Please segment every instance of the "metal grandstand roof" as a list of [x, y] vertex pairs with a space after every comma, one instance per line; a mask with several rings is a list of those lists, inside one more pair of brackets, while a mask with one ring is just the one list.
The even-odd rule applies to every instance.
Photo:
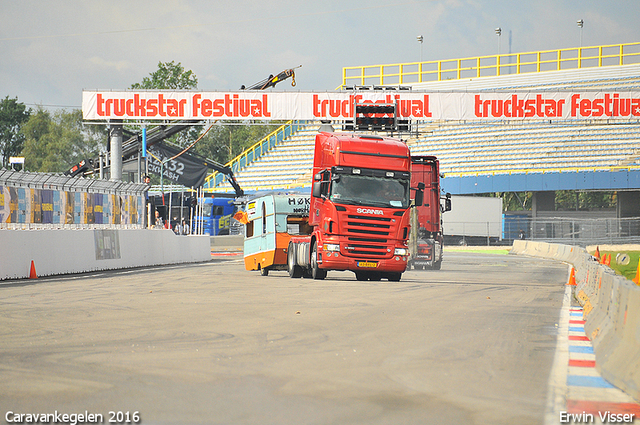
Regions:
[[118, 181], [114, 181], [77, 177], [70, 177], [59, 174], [47, 173], [37, 173], [31, 172], [0, 169], [0, 185], [5, 186], [34, 188], [39, 189], [53, 189], [71, 191], [106, 193], [121, 193], [133, 195], [144, 193], [148, 186], [145, 184], [141, 184]]

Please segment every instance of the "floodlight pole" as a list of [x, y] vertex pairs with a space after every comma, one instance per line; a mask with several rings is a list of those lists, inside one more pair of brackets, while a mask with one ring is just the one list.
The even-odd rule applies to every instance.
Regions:
[[580, 29], [580, 43], [579, 45], [581, 49], [582, 47], [582, 41], [583, 31], [584, 21], [585, 20], [581, 19], [577, 21], [577, 25]]

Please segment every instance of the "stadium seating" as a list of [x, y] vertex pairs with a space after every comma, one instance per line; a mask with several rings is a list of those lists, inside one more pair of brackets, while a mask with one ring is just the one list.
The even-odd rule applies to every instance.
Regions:
[[[437, 155], [441, 165], [441, 172], [452, 175], [469, 173], [484, 174], [516, 173], [587, 169], [604, 169], [630, 165], [640, 158], [640, 121], [611, 122], [602, 121], [569, 121], [551, 122], [547, 120], [532, 122], [499, 121], [476, 123], [451, 122], [439, 123], [428, 122], [418, 123], [418, 134], [406, 139], [413, 155]], [[513, 89], [532, 90], [567, 90], [640, 89], [640, 65], [631, 65], [536, 73], [433, 82], [413, 85], [415, 90], [468, 90], [473, 91]], [[245, 191], [289, 189], [310, 186], [315, 134], [320, 126], [319, 122], [301, 123], [296, 132], [275, 146], [268, 152], [237, 173], [237, 180]], [[231, 191], [230, 185], [226, 182], [214, 190]]]

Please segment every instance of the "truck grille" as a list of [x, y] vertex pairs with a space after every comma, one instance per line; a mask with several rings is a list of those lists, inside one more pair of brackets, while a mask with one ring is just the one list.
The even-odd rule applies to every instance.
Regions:
[[394, 226], [390, 218], [384, 217], [365, 216], [357, 215], [347, 215], [347, 220], [344, 220], [347, 239], [348, 243], [343, 248], [343, 254], [348, 256], [365, 257], [388, 257], [392, 255], [388, 246], [388, 239], [394, 230]]

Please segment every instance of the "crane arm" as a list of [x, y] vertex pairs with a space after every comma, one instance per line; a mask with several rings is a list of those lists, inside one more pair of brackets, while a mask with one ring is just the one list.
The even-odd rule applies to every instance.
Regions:
[[241, 86], [240, 90], [264, 90], [268, 88], [273, 87], [278, 83], [292, 77], [292, 86], [296, 86], [295, 79], [295, 73], [294, 69], [302, 67], [300, 66], [291, 69], [287, 69], [281, 72], [275, 76], [271, 75], [265, 79], [249, 87]]

